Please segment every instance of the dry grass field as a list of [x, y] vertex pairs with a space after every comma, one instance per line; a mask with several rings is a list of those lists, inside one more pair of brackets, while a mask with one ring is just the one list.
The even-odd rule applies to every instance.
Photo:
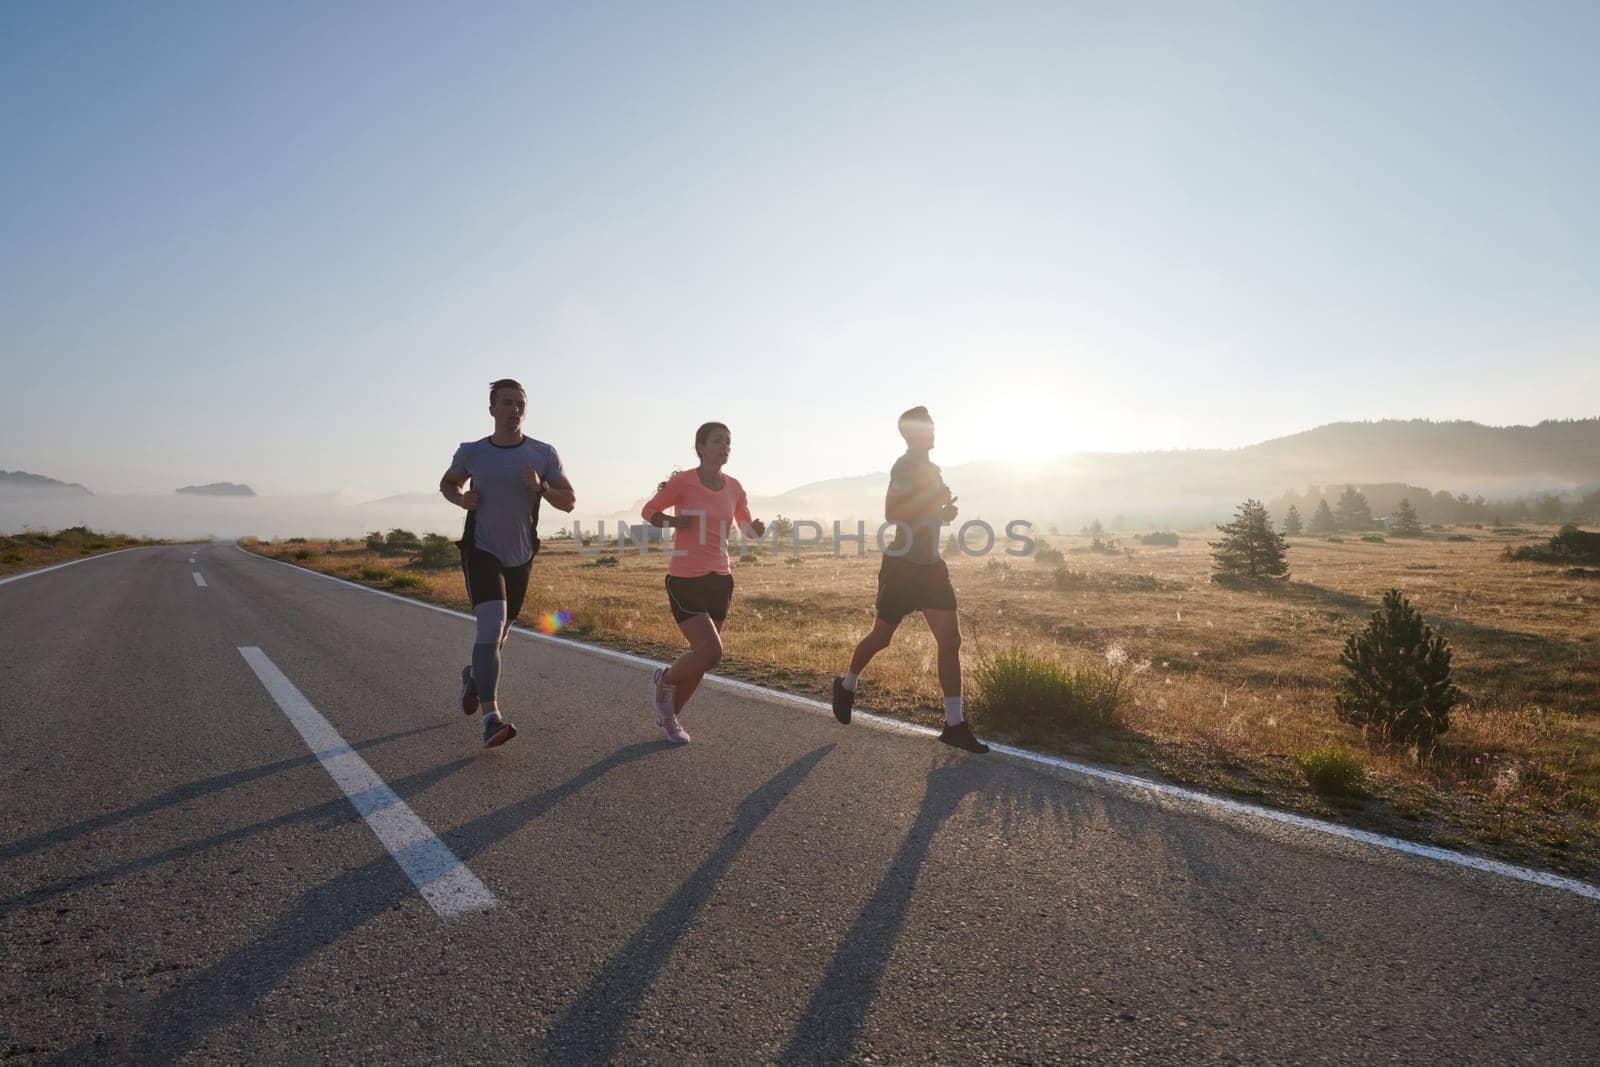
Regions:
[[84, 527], [73, 527], [56, 532], [30, 531], [12, 535], [0, 536], [0, 578], [93, 555], [135, 546], [160, 544], [165, 542], [91, 530]]
[[[1133, 668], [1127, 700], [1105, 728], [1028, 738], [1038, 748], [1416, 839], [1592, 878], [1600, 862], [1600, 583], [1551, 565], [1503, 561], [1502, 549], [1549, 538], [1555, 527], [1434, 531], [1421, 540], [1290, 539], [1291, 579], [1275, 587], [1230, 588], [1211, 583], [1207, 533], [1183, 533], [1177, 548], [1145, 547], [1126, 537], [1119, 552], [1092, 551], [1088, 537], [1045, 535], [1060, 563], [993, 555], [949, 561], [960, 600], [968, 694], [980, 732], [1005, 741], [1004, 718], [983, 707], [980, 668], [1005, 650], [1026, 649], [1049, 659], [1103, 670], [1108, 654]], [[735, 565], [736, 591], [722, 672], [823, 699], [871, 620], [878, 557], [835, 556], [825, 545], [795, 561], [765, 554]], [[1388, 750], [1368, 743], [1332, 712], [1339, 651], [1391, 587], [1399, 588], [1454, 645], [1456, 680], [1466, 695], [1441, 743], [1430, 752]], [[548, 543], [536, 563], [522, 624], [665, 658], [684, 647], [662, 593], [665, 558], [632, 554], [602, 564], [560, 541]], [[411, 556], [379, 556], [357, 541], [247, 544], [247, 548], [321, 571], [466, 608], [462, 577], [456, 569], [423, 570]], [[930, 724], [940, 721], [933, 641], [915, 616], [863, 677], [860, 706]], [[1343, 794], [1311, 788], [1306, 768], [1331, 749], [1355, 762], [1359, 785]]]

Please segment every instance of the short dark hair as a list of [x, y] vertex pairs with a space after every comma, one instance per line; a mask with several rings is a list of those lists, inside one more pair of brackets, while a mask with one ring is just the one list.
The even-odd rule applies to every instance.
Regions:
[[696, 449], [704, 445], [713, 431], [720, 429], [731, 437], [731, 431], [726, 424], [720, 422], [713, 421], [702, 424], [697, 430], [695, 436], [695, 445]]
[[490, 405], [494, 404], [496, 400], [496, 393], [502, 388], [513, 388], [519, 391], [526, 392], [524, 388], [516, 379], [505, 378], [493, 381], [490, 385]]
[[909, 439], [909, 431], [912, 427], [920, 425], [926, 426], [932, 425], [933, 421], [926, 407], [920, 405], [904, 411], [898, 418], [897, 427], [902, 436]]

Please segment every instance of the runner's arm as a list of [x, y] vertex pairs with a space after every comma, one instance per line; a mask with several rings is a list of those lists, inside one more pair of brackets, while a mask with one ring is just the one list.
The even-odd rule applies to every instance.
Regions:
[[679, 489], [674, 483], [675, 475], [658, 486], [658, 491], [645, 504], [641, 510], [641, 516], [653, 526], [675, 528], [686, 524], [683, 517], [667, 515], [664, 509], [675, 505], [679, 502]]
[[747, 535], [759, 538], [763, 536], [765, 531], [765, 525], [760, 519], [753, 519], [748, 507], [747, 497], [741, 490], [735, 505], [734, 518], [741, 531]]
[[440, 477], [439, 487], [441, 494], [454, 505], [470, 511], [478, 507], [478, 495], [475, 489], [463, 492], [462, 487], [470, 480], [470, 475], [453, 468]]
[[574, 488], [563, 472], [556, 475], [545, 482], [543, 497], [546, 502], [561, 511], [570, 513], [574, 509], [576, 500]]

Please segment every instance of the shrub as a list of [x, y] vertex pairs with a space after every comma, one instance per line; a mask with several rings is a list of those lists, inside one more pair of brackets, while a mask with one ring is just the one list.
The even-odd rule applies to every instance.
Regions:
[[1386, 540], [1385, 536], [1381, 534], [1363, 534], [1360, 539], [1363, 542], [1368, 543], [1385, 544]]
[[1473, 536], [1465, 534], [1456, 533], [1447, 536], [1444, 540], [1452, 542], [1471, 542], [1475, 540]]
[[12, 551], [14, 552], [8, 552], [2, 557], [0, 557], [0, 562], [4, 562], [10, 564], [22, 563], [25, 559], [21, 553]]
[[1302, 772], [1313, 791], [1323, 796], [1352, 796], [1361, 794], [1365, 773], [1364, 764], [1360, 755], [1342, 746], [1328, 745], [1304, 751], [1294, 756], [1294, 762]]
[[385, 568], [366, 566], [362, 566], [357, 573], [362, 580], [374, 582], [386, 582], [393, 576], [392, 572]]
[[439, 569], [459, 565], [461, 557], [454, 542], [441, 534], [429, 533], [423, 539], [418, 562], [424, 569]]
[[1086, 554], [1090, 553], [1103, 554], [1116, 554], [1122, 551], [1120, 543], [1115, 539], [1105, 539], [1096, 535], [1089, 546], [1075, 548], [1071, 551], [1076, 554]]
[[1153, 592], [1182, 590], [1186, 586], [1181, 582], [1165, 580], [1149, 574], [1094, 573], [1075, 571], [1063, 565], [1057, 569], [1053, 576], [1053, 585], [1055, 589], [1066, 592], [1094, 588], [1099, 588], [1120, 591]]
[[793, 555], [786, 558], [784, 561], [786, 565], [794, 566], [802, 564], [804, 560], [800, 555]]
[[307, 561], [316, 557], [316, 553], [307, 549], [297, 549], [292, 554], [296, 560]]
[[984, 570], [986, 576], [1003, 580], [1009, 576], [1012, 569], [1010, 562], [999, 560], [988, 560]]
[[619, 565], [619, 558], [614, 555], [604, 555], [585, 562], [579, 566], [587, 568], [608, 567], [614, 567]]
[[1449, 729], [1449, 711], [1462, 697], [1452, 682], [1451, 650], [1448, 641], [1431, 628], [1398, 589], [1391, 589], [1384, 597], [1382, 607], [1372, 613], [1365, 631], [1350, 635], [1338, 661], [1347, 670], [1335, 702], [1339, 717], [1367, 731], [1376, 731], [1381, 739], [1428, 744]]
[[1178, 547], [1180, 543], [1179, 535], [1175, 532], [1158, 531], [1138, 537], [1140, 543], [1147, 546], [1164, 547]]
[[286, 543], [293, 544], [307, 544], [307, 539], [303, 537], [291, 537], [286, 539]]
[[1033, 559], [1037, 564], [1058, 565], [1064, 562], [1065, 556], [1061, 550], [1046, 546], [1036, 548]]
[[385, 542], [384, 535], [379, 531], [371, 531], [366, 534], [365, 542], [367, 550], [382, 554], [385, 550]]
[[971, 703], [974, 715], [988, 728], [998, 729], [1025, 743], [1058, 740], [1064, 736], [1101, 732], [1118, 727], [1121, 712], [1131, 694], [1132, 676], [1143, 667], [1133, 665], [1121, 649], [1109, 649], [1104, 665], [1089, 663], [1066, 664], [1023, 649], [1011, 649], [980, 661], [972, 676], [976, 691]]
[[1600, 563], [1600, 533], [1583, 531], [1574, 524], [1567, 524], [1543, 545], [1521, 546], [1515, 549], [1508, 547], [1503, 554], [1507, 560], [1561, 563]]
[[1085, 572], [1075, 571], [1062, 565], [1053, 574], [1053, 584], [1056, 589], [1062, 591], [1071, 591], [1089, 588], [1093, 583], [1089, 575]]
[[422, 544], [416, 534], [402, 528], [394, 528], [389, 531], [384, 540], [387, 553], [396, 554], [403, 552], [420, 550]]
[[390, 588], [400, 591], [419, 589], [426, 585], [425, 580], [419, 576], [410, 574], [394, 574], [389, 581]]

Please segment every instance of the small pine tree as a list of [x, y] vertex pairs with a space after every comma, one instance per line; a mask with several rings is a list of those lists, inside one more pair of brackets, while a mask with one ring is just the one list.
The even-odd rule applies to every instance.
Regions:
[[1320, 535], [1333, 533], [1337, 531], [1338, 527], [1337, 521], [1325, 498], [1320, 501], [1312, 520], [1310, 530], [1312, 534]]
[[1346, 531], [1361, 531], [1369, 529], [1374, 525], [1370, 507], [1365, 496], [1351, 485], [1347, 485], [1337, 505], [1336, 518], [1340, 529]]
[[1303, 531], [1303, 520], [1295, 505], [1290, 505], [1285, 518], [1283, 533], [1289, 536], [1300, 536]]
[[1392, 522], [1392, 533], [1398, 537], [1420, 537], [1424, 531], [1417, 513], [1407, 498], [1400, 501]]
[[1397, 588], [1386, 592], [1381, 609], [1374, 611], [1364, 632], [1350, 635], [1338, 660], [1346, 670], [1335, 703], [1339, 717], [1367, 731], [1376, 731], [1382, 739], [1427, 744], [1449, 729], [1449, 711], [1462, 697], [1452, 682], [1451, 651], [1448, 641], [1431, 628]]
[[1233, 521], [1217, 527], [1224, 537], [1218, 542], [1207, 542], [1213, 550], [1214, 577], [1221, 580], [1281, 579], [1287, 577], [1286, 544], [1282, 535], [1273, 530], [1270, 516], [1261, 501], [1249, 499], [1240, 505]]

